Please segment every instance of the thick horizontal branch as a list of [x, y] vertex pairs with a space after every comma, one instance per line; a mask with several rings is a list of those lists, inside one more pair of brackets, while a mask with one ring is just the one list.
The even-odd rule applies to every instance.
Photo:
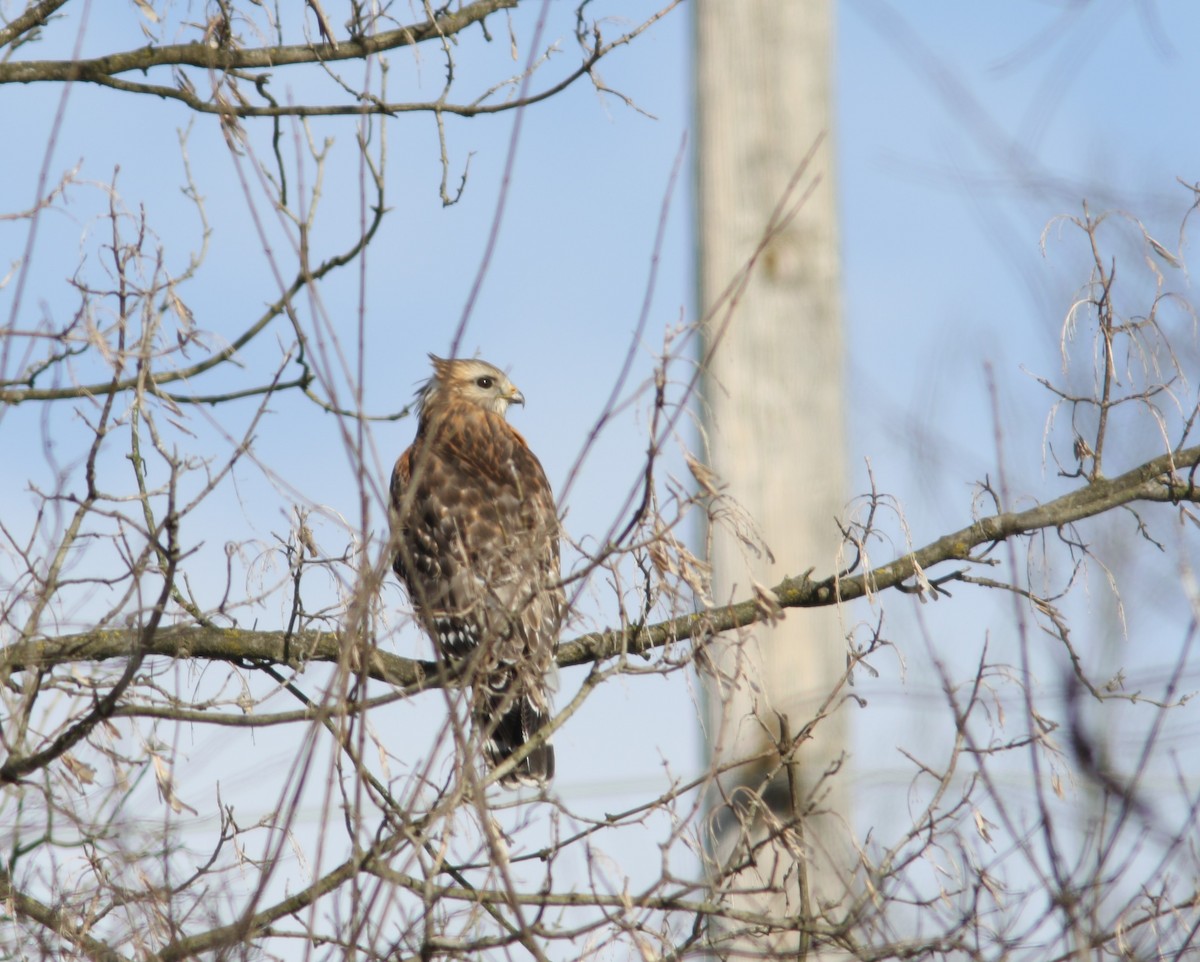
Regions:
[[[1024, 511], [999, 513], [983, 519], [864, 574], [845, 577], [832, 576], [816, 582], [806, 575], [787, 579], [771, 590], [780, 608], [819, 607], [852, 600], [899, 585], [917, 573], [948, 561], [970, 561], [973, 549], [1037, 530], [1052, 529], [1104, 513], [1115, 507], [1140, 501], [1200, 501], [1200, 493], [1190, 476], [1182, 482], [1179, 474], [1200, 464], [1200, 445], [1156, 458], [1112, 480], [1102, 479], [1054, 500]], [[759, 600], [753, 599], [658, 623], [643, 629], [593, 633], [559, 646], [558, 663], [564, 666], [603, 660], [628, 652], [641, 653], [679, 640], [709, 636], [754, 624], [770, 616]]]
[[226, 71], [276, 68], [291, 65], [352, 60], [398, 48], [456, 34], [499, 10], [517, 7], [518, 0], [478, 0], [456, 11], [448, 11], [423, 22], [367, 36], [354, 37], [337, 43], [302, 44], [249, 48], [230, 46], [213, 46], [203, 42], [158, 46], [150, 45], [90, 59], [73, 61], [12, 61], [0, 64], [0, 83], [18, 83], [83, 81], [97, 82], [133, 71], [143, 71], [162, 66], [187, 66]]
[[[143, 647], [147, 655], [227, 661], [251, 664], [259, 662], [300, 667], [309, 662], [337, 663], [345, 658], [357, 670], [352, 654], [347, 652], [342, 636], [333, 632], [310, 631], [291, 634], [281, 631], [264, 631], [202, 626], [177, 626], [158, 630], [149, 644]], [[85, 661], [99, 661], [130, 656], [138, 642], [137, 632], [123, 630], [98, 630], [62, 637], [36, 640], [0, 648], [0, 674]], [[441, 684], [441, 667], [435, 662], [404, 658], [372, 648], [367, 673], [370, 677], [399, 686], [419, 688], [430, 682], [434, 685]]]
[[[772, 590], [780, 608], [820, 607], [853, 600], [900, 585], [917, 573], [949, 561], [972, 561], [974, 549], [1038, 530], [1055, 529], [1136, 502], [1197, 502], [1200, 495], [1192, 476], [1200, 463], [1200, 445], [1156, 458], [1116, 478], [1098, 480], [1068, 494], [1027, 510], [990, 516], [863, 574], [814, 580], [807, 576], [786, 579]], [[299, 665], [309, 662], [338, 662], [348, 658], [352, 668], [391, 685], [417, 690], [445, 685], [454, 675], [436, 662], [399, 657], [371, 647], [369, 665], [359, 666], [340, 635], [332, 632], [307, 632], [291, 635], [281, 632], [184, 626], [160, 629], [144, 649], [147, 654], [171, 657]], [[590, 633], [559, 645], [557, 663], [565, 667], [607, 660], [628, 653], [641, 654], [677, 641], [708, 637], [763, 621], [772, 615], [757, 598], [634, 629]], [[105, 630], [15, 644], [0, 649], [0, 674], [78, 662], [128, 657], [139, 642], [135, 631]]]

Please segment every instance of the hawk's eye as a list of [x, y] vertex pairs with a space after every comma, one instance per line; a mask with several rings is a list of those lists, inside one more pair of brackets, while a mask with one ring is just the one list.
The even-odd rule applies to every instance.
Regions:
[[490, 376], [481, 376], [476, 381], [477, 386], [482, 389], [491, 389], [494, 384], [494, 379]]

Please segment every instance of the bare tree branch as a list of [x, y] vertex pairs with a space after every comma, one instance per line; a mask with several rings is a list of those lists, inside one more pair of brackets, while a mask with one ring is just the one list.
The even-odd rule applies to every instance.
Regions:
[[[787, 579], [770, 590], [780, 609], [819, 607], [856, 600], [870, 593], [899, 587], [916, 573], [950, 561], [973, 562], [973, 549], [1038, 531], [1055, 529], [1137, 502], [1171, 503], [1200, 501], [1200, 488], [1194, 487], [1191, 470], [1200, 466], [1200, 445], [1155, 458], [1113, 479], [1100, 479], [1042, 505], [1022, 511], [992, 515], [863, 574], [814, 580], [807, 574]], [[261, 661], [299, 666], [307, 662], [337, 662], [344, 657], [344, 641], [337, 632], [309, 631], [294, 633], [227, 628], [179, 626], [156, 630], [145, 649], [147, 655], [234, 661]], [[566, 667], [602, 661], [628, 654], [642, 654], [677, 641], [707, 637], [768, 620], [774, 615], [756, 598], [641, 627], [590, 633], [559, 645], [557, 664]], [[43, 638], [0, 648], [0, 669], [7, 674], [73, 663], [127, 657], [136, 636], [122, 630], [106, 630], [56, 638]], [[403, 658], [372, 647], [370, 664], [362, 668], [369, 677], [414, 690], [437, 687], [454, 677], [435, 662]]]
[[44, 25], [55, 11], [67, 4], [71, 0], [41, 0], [30, 5], [25, 11], [4, 25], [0, 27], [0, 47], [6, 46], [25, 33], [39, 26]]
[[[278, 68], [293, 65], [356, 60], [386, 51], [456, 34], [497, 11], [516, 7], [519, 0], [476, 0], [456, 12], [445, 9], [435, 16], [421, 22], [372, 35], [352, 37], [336, 45], [297, 44], [244, 49], [216, 46], [202, 42], [177, 45], [148, 46], [81, 61], [19, 61], [0, 64], [0, 83], [66, 82], [71, 81], [107, 83], [120, 74], [163, 66], [186, 66], [222, 71]], [[20, 21], [36, 22], [39, 17], [33, 10], [5, 28], [8, 33]], [[41, 4], [51, 12], [66, 0]]]
[[11, 877], [4, 868], [0, 868], [0, 902], [12, 906], [16, 914], [36, 921], [48, 931], [56, 933], [78, 948], [93, 962], [127, 962], [124, 956], [114, 950], [104, 942], [90, 936], [76, 921], [69, 910], [51, 907], [29, 896], [13, 885]]

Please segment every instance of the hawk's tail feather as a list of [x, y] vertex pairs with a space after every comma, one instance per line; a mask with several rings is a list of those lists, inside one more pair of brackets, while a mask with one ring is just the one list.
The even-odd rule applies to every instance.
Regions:
[[[535, 736], [548, 722], [549, 714], [544, 705], [540, 705], [528, 694], [521, 693], [515, 699], [510, 696], [497, 696], [489, 706], [489, 716], [483, 720], [488, 727], [489, 734], [484, 745], [489, 768], [497, 768]], [[534, 747], [510, 772], [500, 778], [500, 785], [511, 788], [521, 785], [539, 788], [545, 787], [555, 774], [555, 755], [553, 746], [546, 741]]]

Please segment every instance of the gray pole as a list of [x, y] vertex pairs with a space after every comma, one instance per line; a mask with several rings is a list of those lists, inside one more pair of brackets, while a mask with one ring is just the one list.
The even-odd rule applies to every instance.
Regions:
[[[754, 581], [766, 587], [814, 566], [821, 576], [837, 569], [840, 538], [834, 522], [844, 509], [843, 367], [831, 104], [832, 14], [830, 0], [697, 0], [695, 12], [700, 293], [702, 310], [709, 310], [752, 256], [805, 156], [813, 155], [790, 201], [801, 206], [793, 220], [767, 243], [732, 313], [717, 309], [707, 331], [710, 348], [719, 337], [705, 391], [707, 437], [712, 467], [758, 528], [776, 558], [755, 557], [738, 538], [716, 526], [713, 531], [714, 600], [718, 603], [751, 595]], [[765, 890], [735, 896], [747, 908], [784, 917], [812, 916], [845, 895], [851, 864], [842, 819], [849, 820], [845, 775], [821, 780], [846, 749], [844, 712], [822, 720], [797, 756], [798, 793], [790, 790], [786, 771], [767, 783], [762, 779], [778, 759], [736, 770], [720, 780], [727, 800], [739, 785], [757, 792], [772, 815], [751, 817], [750, 808], [721, 806], [715, 792], [716, 858], [726, 866], [746, 855], [748, 841], [762, 839], [767, 824], [808, 812], [788, 839], [757, 852], [754, 866], [714, 884], [729, 891]], [[763, 625], [721, 642], [715, 661], [738, 680], [709, 684], [709, 746], [717, 763], [761, 752], [779, 732], [781, 715], [794, 735], [809, 722], [845, 668], [845, 629], [836, 610], [796, 610], [770, 629]], [[807, 954], [808, 940], [793, 938], [755, 949]], [[727, 932], [731, 949], [750, 948], [746, 938]]]

